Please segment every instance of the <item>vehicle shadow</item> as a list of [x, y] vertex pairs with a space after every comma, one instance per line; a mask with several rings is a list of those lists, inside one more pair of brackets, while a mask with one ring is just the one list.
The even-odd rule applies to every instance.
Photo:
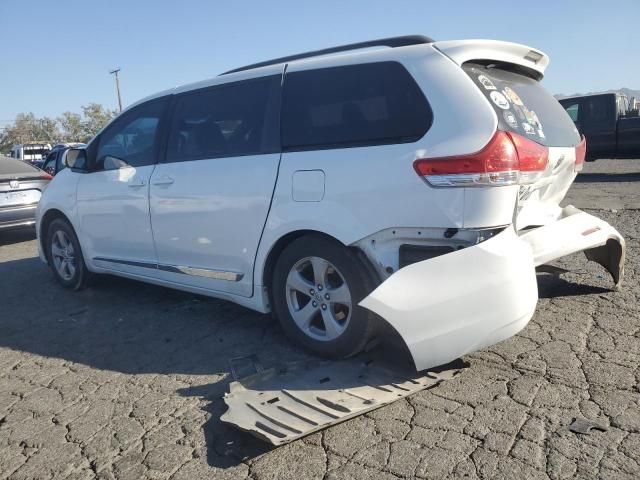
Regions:
[[34, 228], [30, 227], [25, 228], [13, 229], [5, 231], [0, 231], [0, 246], [10, 245], [36, 239], [36, 233]]
[[612, 288], [608, 288], [582, 283], [576, 283], [569, 281], [554, 273], [544, 272], [537, 273], [538, 293], [539, 298], [544, 299], [562, 297], [579, 296], [597, 294], [610, 293], [613, 289], [613, 283]]
[[582, 173], [578, 174], [574, 181], [576, 183], [598, 183], [621, 182], [629, 182], [640, 181], [640, 172], [630, 172], [626, 173]]
[[[292, 362], [318, 360], [291, 344], [284, 336], [278, 324], [270, 316], [257, 313], [231, 303], [110, 276], [97, 276], [90, 287], [79, 292], [66, 291], [56, 283], [47, 267], [35, 257], [0, 263], [0, 279], [12, 279], [2, 282], [0, 308], [0, 347], [85, 365], [95, 369], [132, 375], [141, 374], [164, 374], [183, 380], [209, 376], [214, 380], [205, 384], [178, 389], [177, 394], [186, 397], [196, 397], [206, 402], [204, 409], [211, 417], [204, 426], [208, 464], [218, 468], [228, 468], [272, 449], [267, 444], [220, 421], [220, 416], [226, 409], [223, 398], [231, 380], [229, 373], [229, 359], [257, 354], [262, 365], [266, 368]], [[381, 348], [379, 355], [400, 358], [402, 353], [385, 354]], [[396, 348], [392, 341], [389, 348]]]

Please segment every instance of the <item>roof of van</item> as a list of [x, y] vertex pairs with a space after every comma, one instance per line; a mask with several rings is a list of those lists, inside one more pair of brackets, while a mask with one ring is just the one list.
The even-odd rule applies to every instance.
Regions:
[[429, 37], [421, 35], [409, 35], [405, 36], [392, 37], [368, 41], [349, 44], [318, 50], [287, 56], [265, 61], [248, 65], [230, 70], [221, 74], [224, 75], [257, 68], [267, 66], [287, 63], [298, 60], [360, 49], [382, 46], [395, 48], [413, 45], [434, 43], [434, 40]]
[[229, 75], [238, 75], [238, 80], [255, 77], [256, 73], [260, 76], [281, 73], [284, 64], [295, 64], [301, 61], [305, 62], [325, 59], [329, 56], [372, 53], [371, 48], [376, 47], [388, 47], [381, 50], [411, 48], [432, 47], [444, 54], [460, 65], [466, 61], [474, 59], [490, 58], [505, 62], [520, 64], [532, 72], [536, 78], [541, 79], [549, 62], [549, 58], [546, 54], [525, 45], [494, 40], [478, 39], [446, 41], [436, 41], [429, 37], [421, 35], [407, 35], [355, 43], [292, 55], [252, 64], [227, 71], [216, 77], [171, 88], [146, 97], [131, 105], [127, 109], [146, 101], [172, 94], [203, 88], [215, 84], [215, 80], [219, 79], [220, 83], [225, 82], [219, 77]]

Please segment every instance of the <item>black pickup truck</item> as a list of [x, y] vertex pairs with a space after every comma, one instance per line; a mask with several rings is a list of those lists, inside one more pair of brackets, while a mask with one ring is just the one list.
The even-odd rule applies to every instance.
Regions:
[[587, 147], [586, 160], [595, 160], [599, 158], [640, 158], [640, 117], [637, 110], [630, 110], [628, 101], [626, 96], [614, 93], [606, 93], [566, 98], [559, 101], [563, 106], [576, 125], [578, 131], [586, 137]]

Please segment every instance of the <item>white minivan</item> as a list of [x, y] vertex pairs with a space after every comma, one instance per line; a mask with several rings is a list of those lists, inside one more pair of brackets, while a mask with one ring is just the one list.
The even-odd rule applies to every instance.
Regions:
[[67, 168], [57, 175], [43, 195], [38, 208], [39, 252], [63, 287], [80, 289], [92, 273], [108, 273], [232, 301], [261, 312], [274, 312], [290, 338], [315, 353], [332, 358], [346, 357], [362, 350], [386, 322], [402, 336], [418, 370], [435, 366], [514, 335], [530, 321], [538, 301], [535, 267], [579, 250], [608, 269], [617, 285], [623, 277], [624, 240], [608, 223], [572, 207], [558, 206], [584, 162], [585, 145], [562, 106], [540, 85], [549, 57], [527, 46], [490, 40], [436, 41], [420, 36], [406, 36], [336, 47], [243, 67], [205, 81], [165, 91], [132, 105], [99, 133], [85, 149], [71, 149], [67, 156]]

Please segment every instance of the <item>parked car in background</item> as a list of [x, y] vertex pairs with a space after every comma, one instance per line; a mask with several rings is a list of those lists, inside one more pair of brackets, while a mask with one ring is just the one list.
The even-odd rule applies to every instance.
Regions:
[[10, 228], [34, 225], [35, 219], [36, 207], [44, 190], [52, 177], [39, 169], [22, 161], [8, 157], [0, 156], [0, 230]]
[[40, 165], [36, 165], [49, 174], [55, 176], [60, 171], [65, 168], [64, 158], [67, 151], [71, 148], [83, 148], [87, 145], [83, 143], [64, 143], [55, 145], [47, 155]]
[[637, 112], [629, 102], [626, 96], [614, 93], [605, 93], [571, 97], [559, 100], [560, 102], [574, 122], [578, 131], [586, 137], [587, 148], [586, 159], [591, 161], [600, 158], [640, 158], [640, 118]]
[[618, 285], [623, 276], [624, 240], [614, 228], [596, 217], [560, 203], [584, 162], [584, 142], [561, 105], [540, 83], [549, 57], [527, 46], [490, 40], [434, 41], [424, 36], [408, 36], [365, 42], [282, 58], [233, 70], [215, 78], [165, 91], [136, 103], [111, 122], [85, 148], [67, 151], [67, 166], [46, 191], [38, 209], [38, 248], [61, 286], [79, 290], [91, 273], [109, 273], [233, 301], [261, 312], [273, 311], [291, 340], [322, 356], [340, 358], [359, 353], [378, 332], [383, 318], [406, 343], [418, 370], [441, 364], [514, 335], [530, 321], [537, 303], [536, 266], [580, 250], [606, 267]]
[[30, 163], [37, 163], [42, 161], [50, 150], [52, 146], [48, 143], [40, 142], [33, 142], [31, 143], [15, 145], [11, 150], [10, 157]]

